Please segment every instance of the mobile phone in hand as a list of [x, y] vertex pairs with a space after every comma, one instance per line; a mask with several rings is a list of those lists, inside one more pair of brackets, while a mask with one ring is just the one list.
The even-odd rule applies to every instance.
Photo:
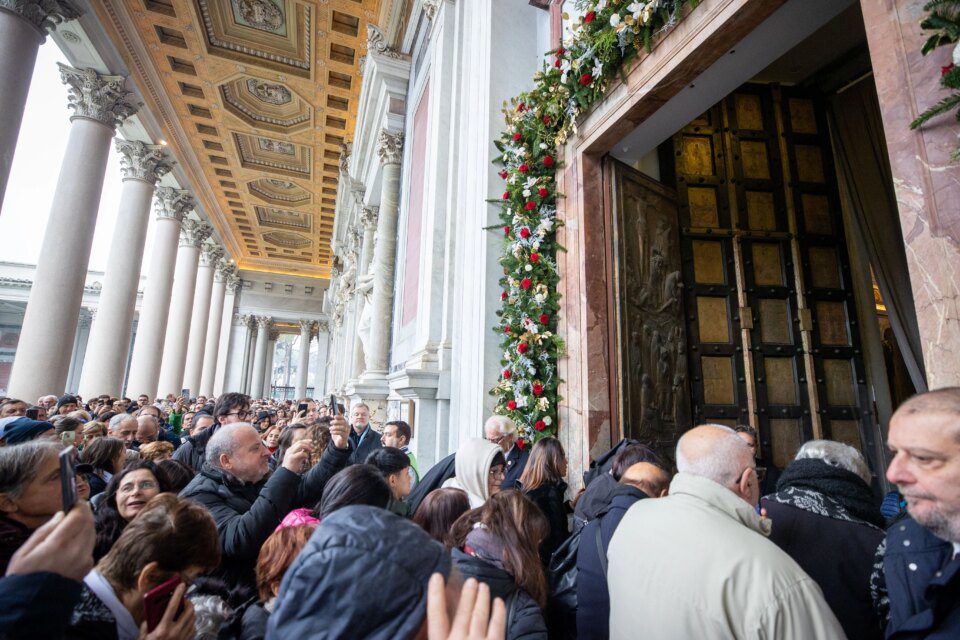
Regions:
[[297, 411], [300, 412], [304, 412], [308, 410], [308, 403], [300, 403], [299, 402]]
[[[144, 594], [143, 598], [144, 608], [144, 618], [147, 623], [147, 627], [148, 631], [153, 631], [158, 626], [175, 591], [181, 582], [179, 575], [177, 575]], [[179, 618], [183, 610], [183, 600], [182, 598], [175, 618]]]
[[188, 388], [183, 388], [181, 391], [181, 397], [185, 399], [185, 401], [189, 401], [190, 397], [190, 389]]
[[39, 408], [31, 408], [26, 411], [25, 416], [32, 420], [39, 420]]
[[330, 394], [330, 409], [332, 414], [337, 415], [342, 415], [342, 412], [340, 410], [340, 406], [334, 394]]
[[59, 454], [60, 470], [60, 478], [62, 498], [62, 508], [64, 513], [69, 512], [75, 505], [78, 499], [75, 468], [76, 450], [72, 445], [63, 449]]

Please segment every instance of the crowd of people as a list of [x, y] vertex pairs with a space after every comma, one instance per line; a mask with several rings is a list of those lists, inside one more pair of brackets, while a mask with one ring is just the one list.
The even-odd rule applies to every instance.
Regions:
[[[524, 444], [510, 419], [493, 415], [452, 454], [423, 470], [410, 449], [414, 430], [403, 420], [373, 425], [369, 406], [251, 399], [239, 393], [193, 398], [42, 397], [34, 404], [6, 397], [0, 404], [0, 637], [180, 640], [290, 638], [663, 638], [899, 639], [960, 637], [960, 387], [916, 395], [900, 406], [889, 424], [887, 480], [899, 490], [881, 504], [878, 481], [857, 448], [829, 440], [807, 441], [773, 480], [757, 467], [758, 433], [748, 426], [698, 425], [683, 434], [670, 461], [643, 443], [626, 440], [594, 459], [574, 492], [565, 451], [556, 437]], [[64, 511], [64, 448], [79, 452], [72, 463], [78, 502]]]

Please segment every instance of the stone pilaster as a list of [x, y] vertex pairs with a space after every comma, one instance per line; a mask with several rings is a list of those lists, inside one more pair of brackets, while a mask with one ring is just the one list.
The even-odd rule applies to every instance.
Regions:
[[[91, 70], [79, 70], [61, 65], [61, 76], [69, 88], [69, 105], [74, 112], [70, 133], [38, 261], [34, 285], [31, 291], [12, 373], [9, 391], [19, 397], [34, 398], [50, 393], [59, 394], [65, 390], [71, 347], [77, 324], [111, 139], [116, 125], [135, 111], [126, 101], [129, 93], [123, 87], [122, 77], [102, 76]], [[69, 240], [69, 250], [65, 250], [65, 239]]]
[[173, 285], [178, 242], [184, 217], [194, 206], [194, 199], [188, 191], [163, 186], [156, 188], [154, 212], [157, 221], [151, 263], [148, 269], [142, 307], [146, 312], [141, 313], [134, 346], [126, 392], [133, 395], [145, 393], [152, 398], [156, 396], [169, 314]]
[[150, 207], [157, 181], [170, 170], [170, 164], [161, 146], [117, 139], [114, 144], [121, 155], [121, 169], [124, 175], [119, 214], [110, 247], [105, 276], [99, 302], [100, 314], [90, 333], [89, 357], [85, 358], [79, 386], [80, 393], [84, 398], [106, 393], [116, 396], [121, 394], [128, 353], [116, 345], [130, 343]]

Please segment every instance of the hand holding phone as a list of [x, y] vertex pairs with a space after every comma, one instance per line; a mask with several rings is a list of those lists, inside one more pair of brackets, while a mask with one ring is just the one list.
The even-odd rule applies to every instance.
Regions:
[[68, 513], [77, 503], [78, 497], [75, 468], [76, 449], [72, 446], [68, 446], [60, 452], [59, 456], [60, 468], [60, 476], [62, 499], [63, 512]]
[[187, 586], [181, 582], [178, 575], [144, 595], [144, 621], [141, 626], [141, 637], [146, 637], [146, 640], [180, 638], [187, 640], [194, 637], [195, 612], [191, 602], [185, 598]]
[[330, 409], [332, 415], [342, 415], [342, 412], [340, 410], [340, 406], [334, 394], [330, 394]]

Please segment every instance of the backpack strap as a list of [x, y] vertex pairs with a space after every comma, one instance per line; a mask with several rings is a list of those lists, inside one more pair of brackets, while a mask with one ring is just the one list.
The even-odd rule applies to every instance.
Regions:
[[602, 529], [600, 525], [601, 524], [598, 520], [595, 537], [595, 541], [600, 561], [601, 566], [604, 576], [607, 576], [608, 561], [604, 547], [602, 537]]

